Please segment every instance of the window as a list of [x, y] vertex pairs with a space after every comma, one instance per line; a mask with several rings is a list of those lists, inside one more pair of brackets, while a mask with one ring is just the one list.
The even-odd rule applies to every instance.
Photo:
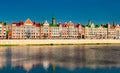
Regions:
[[48, 32], [48, 26], [45, 26], [44, 28], [44, 32]]
[[91, 29], [91, 34], [94, 34], [94, 29]]

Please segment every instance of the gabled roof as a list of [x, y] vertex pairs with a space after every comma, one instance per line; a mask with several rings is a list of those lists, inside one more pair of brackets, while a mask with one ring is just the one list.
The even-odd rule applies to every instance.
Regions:
[[48, 21], [47, 20], [42, 24], [45, 25], [49, 25]]
[[110, 29], [115, 29], [117, 27], [113, 26], [110, 26]]
[[30, 24], [34, 26], [39, 27], [40, 25], [40, 23], [37, 23], [33, 22], [29, 19], [28, 19], [24, 22], [14, 22], [11, 24], [15, 24], [17, 26], [25, 25], [26, 24]]
[[29, 18], [23, 23], [26, 24], [33, 24], [33, 23]]
[[71, 22], [73, 21], [70, 21], [66, 24], [69, 26], [73, 26], [75, 25]]
[[115, 28], [112, 29], [120, 29], [120, 26], [119, 25], [115, 26], [111, 26]]

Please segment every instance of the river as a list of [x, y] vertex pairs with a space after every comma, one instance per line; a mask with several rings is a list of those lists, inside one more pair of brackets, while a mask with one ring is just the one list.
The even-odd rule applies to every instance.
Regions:
[[120, 45], [59, 45], [55, 46], [1, 46], [0, 49], [0, 73], [120, 73]]

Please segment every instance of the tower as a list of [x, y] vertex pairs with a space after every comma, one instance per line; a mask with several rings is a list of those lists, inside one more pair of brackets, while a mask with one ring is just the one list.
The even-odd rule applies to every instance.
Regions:
[[89, 27], [91, 27], [91, 23], [92, 24], [90, 20], [88, 20], [88, 22], [86, 26]]
[[55, 19], [56, 18], [52, 17], [52, 24], [55, 25], [56, 23]]
[[116, 26], [116, 21], [113, 21], [113, 26]]
[[92, 24], [90, 19], [89, 21], [88, 19], [88, 25], [91, 25]]

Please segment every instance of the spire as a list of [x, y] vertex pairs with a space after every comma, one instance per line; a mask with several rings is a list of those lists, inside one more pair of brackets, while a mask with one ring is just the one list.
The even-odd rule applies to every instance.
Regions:
[[90, 22], [92, 21], [88, 20], [88, 24], [86, 26], [90, 28], [92, 23]]
[[91, 20], [88, 20], [88, 25], [91, 25]]
[[52, 18], [53, 21], [55, 19], [53, 15]]
[[115, 20], [114, 22], [113, 20], [113, 26], [116, 26], [117, 25]]

